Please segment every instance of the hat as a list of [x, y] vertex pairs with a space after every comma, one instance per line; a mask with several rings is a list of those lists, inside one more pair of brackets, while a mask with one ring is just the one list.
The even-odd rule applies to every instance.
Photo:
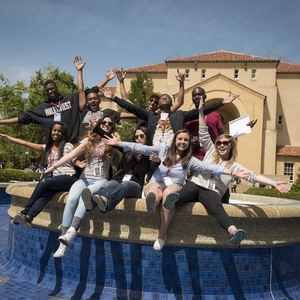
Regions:
[[159, 99], [161, 97], [161, 93], [157, 92], [158, 93], [154, 92], [150, 92], [148, 95], [148, 98], [150, 98], [154, 96], [158, 97]]

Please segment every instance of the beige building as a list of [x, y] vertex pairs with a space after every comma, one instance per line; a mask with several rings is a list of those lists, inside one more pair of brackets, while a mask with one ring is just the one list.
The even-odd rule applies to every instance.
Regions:
[[[231, 104], [221, 107], [218, 111], [223, 118], [225, 132], [229, 131], [228, 122], [232, 120], [247, 114], [253, 119], [258, 119], [257, 123], [250, 134], [238, 137], [238, 161], [246, 167], [259, 173], [267, 175], [290, 175], [290, 182], [295, 181], [300, 165], [300, 134], [297, 121], [299, 117], [300, 105], [298, 98], [300, 94], [300, 64], [283, 62], [277, 59], [268, 58], [224, 51], [208, 53], [169, 60], [162, 63], [125, 70], [127, 74], [125, 81], [126, 88], [130, 89], [130, 81], [136, 78], [136, 73], [144, 71], [153, 79], [154, 91], [169, 94], [176, 99], [178, 90], [178, 82], [174, 76], [178, 69], [186, 74], [185, 87], [185, 103], [181, 110], [190, 110], [194, 107], [191, 97], [191, 92], [197, 85], [205, 89], [207, 96], [207, 103], [221, 100], [229, 94], [236, 94], [241, 95]], [[103, 106], [109, 106], [114, 109], [108, 101], [102, 101]], [[120, 97], [120, 89], [117, 83], [116, 94]]]

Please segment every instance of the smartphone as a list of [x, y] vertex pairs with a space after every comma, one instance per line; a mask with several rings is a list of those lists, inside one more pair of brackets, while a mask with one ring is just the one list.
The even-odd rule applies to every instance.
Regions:
[[47, 173], [43, 173], [43, 179], [47, 179], [53, 177], [53, 172], [49, 172]]

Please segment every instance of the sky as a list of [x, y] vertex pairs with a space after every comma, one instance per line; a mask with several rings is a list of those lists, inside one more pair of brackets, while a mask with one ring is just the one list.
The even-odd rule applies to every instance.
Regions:
[[[300, 0], [187, 0], [183, 1], [165, 0], [11, 0], [0, 0], [0, 41], [1, 39], [0, 71], [12, 84], [22, 80], [28, 85], [35, 72], [51, 64], [63, 71], [71, 74], [76, 78], [77, 73], [73, 63], [73, 57], [79, 54], [86, 63], [84, 70], [84, 78], [85, 86], [94, 86], [105, 78], [106, 71], [115, 67], [124, 69], [154, 64], [170, 59], [195, 55], [223, 50], [278, 59], [279, 56], [284, 60], [300, 64]], [[115, 86], [115, 79], [107, 85]]]

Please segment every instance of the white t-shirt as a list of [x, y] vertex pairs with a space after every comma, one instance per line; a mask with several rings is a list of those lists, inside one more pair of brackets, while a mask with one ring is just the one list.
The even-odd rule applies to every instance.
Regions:
[[157, 123], [155, 132], [153, 138], [153, 144], [154, 146], [163, 143], [166, 145], [170, 146], [174, 135], [173, 129], [172, 129], [170, 121], [168, 117], [169, 114], [167, 113], [161, 113], [160, 116], [160, 118]]

